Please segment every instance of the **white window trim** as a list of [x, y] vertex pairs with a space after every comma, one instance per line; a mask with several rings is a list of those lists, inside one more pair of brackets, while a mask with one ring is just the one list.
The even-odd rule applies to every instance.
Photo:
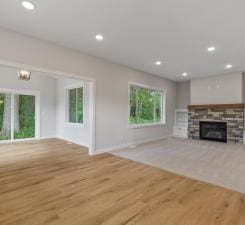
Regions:
[[[127, 120], [127, 128], [130, 129], [136, 129], [140, 128], [153, 127], [164, 126], [166, 123], [166, 92], [165, 90], [161, 88], [148, 85], [129, 81], [128, 84], [128, 101]], [[130, 88], [132, 85], [148, 89], [155, 91], [158, 91], [162, 93], [161, 110], [161, 122], [157, 123], [136, 124], [134, 125], [130, 124]]]
[[[84, 82], [80, 82], [77, 84], [67, 85], [65, 88], [65, 122], [66, 126], [70, 127], [74, 127], [85, 128], [84, 118], [85, 108], [85, 84]], [[69, 90], [73, 89], [77, 89], [75, 88], [83, 88], [83, 123], [75, 123], [69, 122]]]

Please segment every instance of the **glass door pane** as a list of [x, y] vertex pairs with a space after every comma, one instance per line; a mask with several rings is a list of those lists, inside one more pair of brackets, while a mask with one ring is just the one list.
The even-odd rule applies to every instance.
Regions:
[[13, 101], [13, 105], [14, 111], [13, 115], [14, 127], [13, 125], [14, 133], [14, 139], [18, 139], [33, 138], [35, 137], [35, 96], [27, 95], [14, 95]]
[[0, 93], [0, 141], [9, 140], [11, 140], [11, 94], [5, 93]]

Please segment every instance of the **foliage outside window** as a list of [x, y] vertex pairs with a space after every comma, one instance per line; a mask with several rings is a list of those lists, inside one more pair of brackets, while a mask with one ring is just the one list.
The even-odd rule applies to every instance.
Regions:
[[68, 89], [68, 121], [69, 123], [78, 124], [83, 124], [84, 99], [83, 100], [84, 91], [83, 87], [79, 87], [79, 88]]
[[162, 102], [163, 92], [156, 90], [146, 88], [135, 85], [130, 85], [130, 117], [129, 121], [130, 125], [135, 125], [154, 124], [158, 124], [163, 122], [162, 119]]
[[[0, 93], [0, 141], [5, 140], [17, 139], [34, 138], [35, 136], [35, 96], [31, 95], [22, 95], [7, 93]], [[11, 136], [13, 132], [13, 137]], [[13, 122], [13, 127], [12, 125]]]

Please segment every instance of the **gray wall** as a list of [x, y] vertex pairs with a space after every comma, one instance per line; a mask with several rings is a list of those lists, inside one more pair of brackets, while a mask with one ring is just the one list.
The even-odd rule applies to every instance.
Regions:
[[43, 138], [56, 137], [56, 120], [55, 122], [56, 114], [56, 79], [49, 77], [37, 72], [32, 72], [31, 79], [30, 81], [22, 81], [17, 78], [17, 74], [18, 70], [16, 69], [0, 66], [0, 88], [3, 88], [15, 90], [36, 91], [40, 92], [40, 137]]
[[[96, 80], [96, 149], [102, 149], [125, 144], [149, 139], [158, 138], [165, 136], [172, 135], [172, 129], [174, 122], [174, 111], [177, 105], [177, 92], [176, 83], [171, 81], [141, 72], [122, 66], [108, 62], [104, 60], [89, 56], [70, 49], [55, 45], [49, 42], [42, 41], [12, 32], [0, 28], [0, 35], [1, 39], [0, 44], [0, 60], [4, 60], [24, 64], [28, 64], [33, 66], [70, 73], [92, 78]], [[127, 129], [127, 122], [128, 100], [128, 82], [130, 81], [150, 85], [165, 89], [166, 93], [166, 125], [162, 126], [158, 126], [136, 129]]]
[[189, 104], [190, 106], [190, 81], [187, 81], [183, 82], [177, 83], [177, 105], [178, 109], [186, 109]]
[[242, 76], [243, 80], [243, 84], [242, 88], [243, 92], [243, 103], [245, 103], [245, 73], [244, 71], [242, 75], [244, 76]]
[[72, 79], [60, 78], [62, 79], [57, 79], [57, 92], [56, 90], [57, 96], [56, 121], [57, 126], [56, 129], [57, 137], [66, 140], [88, 147], [89, 147], [89, 134], [90, 136], [89, 128], [90, 130], [89, 123], [89, 99], [88, 82], [84, 82], [84, 106], [85, 104], [84, 111], [85, 109], [84, 116], [84, 126], [74, 125], [68, 124], [66, 120], [66, 88], [70, 85], [76, 84], [79, 83], [83, 83], [83, 81], [80, 81]]
[[242, 73], [233, 73], [229, 74], [215, 76], [195, 79], [191, 79], [191, 104], [223, 104], [242, 103], [243, 101]]

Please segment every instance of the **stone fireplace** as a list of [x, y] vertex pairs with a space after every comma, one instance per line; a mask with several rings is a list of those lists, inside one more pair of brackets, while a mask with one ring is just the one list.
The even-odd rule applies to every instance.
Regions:
[[220, 105], [192, 105], [188, 106], [188, 139], [201, 139], [217, 141], [238, 143], [243, 143], [244, 131], [244, 104], [224, 104]]
[[213, 121], [200, 121], [200, 126], [199, 133], [200, 139], [205, 140], [207, 140], [221, 142], [227, 143], [227, 122]]

